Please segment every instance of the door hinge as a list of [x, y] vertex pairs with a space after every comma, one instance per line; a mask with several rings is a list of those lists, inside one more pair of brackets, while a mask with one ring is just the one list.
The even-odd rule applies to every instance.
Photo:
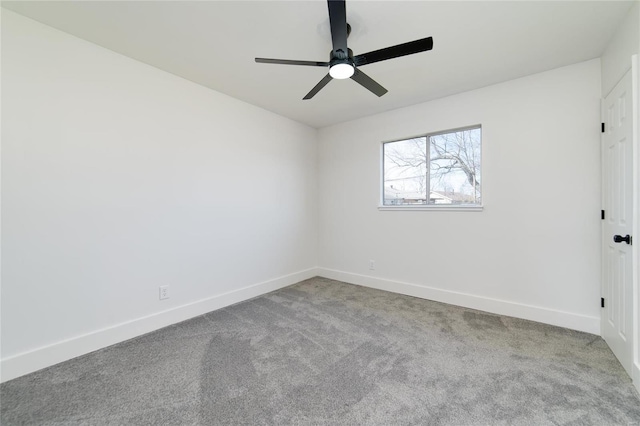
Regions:
[[601, 298], [601, 308], [604, 308], [605, 306], [605, 299], [603, 298]]
[[604, 133], [605, 133], [605, 124], [603, 121], [601, 124], [601, 132]]
[[605, 218], [605, 210], [601, 210], [601, 219], [604, 220]]

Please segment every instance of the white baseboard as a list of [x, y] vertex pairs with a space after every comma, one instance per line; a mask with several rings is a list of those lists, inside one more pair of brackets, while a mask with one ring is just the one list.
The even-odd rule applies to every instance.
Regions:
[[635, 387], [639, 394], [640, 394], [640, 365], [637, 363], [633, 363], [632, 368], [632, 380]]
[[469, 294], [456, 292], [413, 284], [323, 268], [318, 268], [317, 272], [319, 276], [377, 289], [455, 305], [497, 314], [535, 321], [585, 332], [600, 335], [600, 318], [581, 315], [507, 301], [495, 299]]
[[[0, 360], [0, 383], [94, 351], [191, 318], [279, 289], [316, 276], [320, 276], [353, 284], [421, 298], [544, 323], [600, 335], [600, 318], [591, 317], [511, 302], [391, 280], [324, 268], [312, 268], [225, 293], [102, 329]], [[633, 380], [640, 393], [640, 369], [634, 364]]]
[[317, 268], [308, 269], [225, 293], [126, 322], [118, 324], [86, 334], [75, 337], [0, 360], [0, 382], [4, 382], [41, 369], [150, 332], [233, 304], [259, 296], [316, 276]]

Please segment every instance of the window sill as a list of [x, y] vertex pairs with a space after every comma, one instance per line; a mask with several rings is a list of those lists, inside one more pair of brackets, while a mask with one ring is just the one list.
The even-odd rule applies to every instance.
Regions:
[[483, 206], [464, 206], [430, 205], [400, 205], [396, 206], [378, 206], [378, 211], [456, 211], [475, 212], [479, 212], [483, 211]]

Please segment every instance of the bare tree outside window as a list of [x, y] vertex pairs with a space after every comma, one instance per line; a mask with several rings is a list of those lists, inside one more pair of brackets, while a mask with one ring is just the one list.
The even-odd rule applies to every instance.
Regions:
[[384, 143], [383, 148], [383, 175], [384, 205], [480, 205], [482, 200], [481, 193], [481, 127], [475, 127], [436, 133], [410, 139]]

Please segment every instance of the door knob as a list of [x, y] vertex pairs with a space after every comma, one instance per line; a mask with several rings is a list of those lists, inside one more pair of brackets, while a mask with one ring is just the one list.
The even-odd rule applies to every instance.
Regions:
[[627, 235], [623, 237], [620, 235], [614, 235], [613, 239], [615, 243], [627, 242], [625, 243], [630, 244], [631, 244], [631, 236], [627, 234]]

